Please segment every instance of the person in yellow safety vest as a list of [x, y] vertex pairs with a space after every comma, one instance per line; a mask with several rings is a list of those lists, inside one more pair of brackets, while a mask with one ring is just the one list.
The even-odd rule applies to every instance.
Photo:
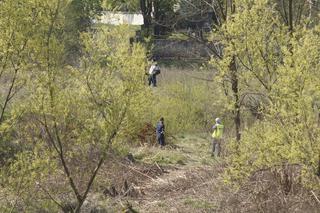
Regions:
[[218, 157], [219, 155], [220, 157], [221, 147], [221, 143], [223, 136], [224, 126], [221, 122], [221, 120], [220, 118], [216, 118], [215, 121], [216, 122], [214, 126], [212, 127], [213, 131], [212, 136], [213, 140], [212, 141], [212, 156]]

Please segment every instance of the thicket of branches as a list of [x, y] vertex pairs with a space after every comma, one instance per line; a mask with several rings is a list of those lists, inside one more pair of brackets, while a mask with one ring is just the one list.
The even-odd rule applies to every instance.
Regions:
[[[68, 12], [76, 1], [61, 0], [23, 1], [8, 0], [0, 2], [0, 24], [1, 28], [0, 49], [1, 112], [0, 116], [1, 168], [1, 212], [29, 212], [49, 210], [54, 212], [59, 210], [79, 212], [91, 189], [95, 179], [102, 165], [115, 146], [131, 136], [139, 128], [144, 116], [142, 113], [148, 106], [147, 98], [149, 93], [144, 85], [145, 57], [145, 50], [141, 45], [129, 43], [130, 34], [127, 27], [87, 30], [87, 23], [82, 27], [77, 24], [78, 29], [73, 29], [77, 34], [76, 38], [81, 48], [77, 66], [70, 66], [65, 61], [69, 48], [67, 39], [70, 35], [69, 27]], [[85, 16], [81, 11], [81, 21], [92, 16]]]
[[[281, 171], [284, 193], [290, 193], [294, 181], [317, 193], [320, 185], [320, 145], [319, 136], [320, 114], [319, 110], [320, 90], [320, 48], [319, 1], [227, 0], [208, 1], [204, 0], [162, 1], [155, 0], [131, 1], [104, 1], [104, 5], [112, 9], [123, 8], [140, 9], [145, 19], [144, 29], [149, 37], [153, 25], [155, 34], [161, 34], [162, 30], [175, 31], [179, 13], [186, 15], [183, 11], [189, 11], [191, 16], [206, 11], [213, 12], [214, 21], [210, 33], [204, 36], [190, 38], [210, 47], [212, 57], [209, 63], [215, 79], [204, 79], [214, 85], [215, 91], [224, 94], [213, 97], [207, 94], [206, 85], [192, 85], [176, 84], [154, 96], [144, 84], [144, 76], [147, 63], [145, 48], [140, 44], [130, 44], [130, 35], [128, 27], [91, 28], [91, 20], [102, 12], [102, 1], [74, 0], [1, 0], [0, 5], [0, 150], [1, 182], [0, 186], [1, 200], [0, 211], [31, 211], [43, 210], [80, 212], [98, 173], [110, 153], [120, 144], [135, 136], [150, 114], [160, 115], [165, 111], [173, 121], [175, 130], [188, 130], [199, 124], [209, 125], [204, 120], [213, 110], [204, 111], [206, 107], [218, 107], [217, 112], [226, 113], [224, 120], [232, 119], [234, 128], [234, 134], [228, 142], [226, 180], [230, 184], [242, 183], [260, 171]], [[293, 179], [291, 173], [293, 166], [300, 179]], [[153, 98], [162, 103], [154, 106]], [[249, 111], [253, 119], [247, 123]], [[207, 98], [211, 98], [214, 104], [210, 105]]]

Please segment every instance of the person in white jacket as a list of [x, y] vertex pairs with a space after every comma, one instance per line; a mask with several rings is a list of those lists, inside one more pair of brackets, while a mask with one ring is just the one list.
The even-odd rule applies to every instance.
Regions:
[[148, 72], [149, 76], [148, 78], [149, 86], [157, 87], [155, 86], [157, 86], [157, 82], [156, 77], [159, 73], [160, 75], [160, 68], [156, 61], [154, 60], [152, 65], [151, 66], [149, 70], [149, 74]]

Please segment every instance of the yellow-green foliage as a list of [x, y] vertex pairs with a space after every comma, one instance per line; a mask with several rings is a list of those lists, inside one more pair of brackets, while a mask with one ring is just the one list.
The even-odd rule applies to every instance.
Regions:
[[286, 26], [279, 26], [279, 17], [273, 7], [269, 5], [268, 0], [259, 1], [252, 3], [245, 0], [239, 1], [237, 11], [223, 27], [218, 33], [213, 33], [213, 36], [217, 36], [222, 38], [222, 42], [224, 46], [223, 51], [223, 59], [215, 58], [211, 61], [218, 69], [221, 77], [227, 85], [231, 83], [232, 73], [230, 70], [230, 63], [233, 57], [235, 57], [237, 68], [237, 77], [239, 81], [239, 93], [243, 98], [255, 94], [260, 95], [261, 100], [270, 91], [277, 78], [277, 67], [282, 63], [283, 57], [281, 48], [286, 45], [287, 37]]
[[[54, 12], [57, 7], [59, 11], [64, 9], [68, 1], [60, 0], [58, 5], [57, 2], [42, 0], [43, 1], [27, 0], [16, 1], [12, 0], [6, 0], [1, 2], [0, 13], [0, 26], [1, 30], [0, 43], [0, 103], [1, 107], [0, 114], [0, 126], [8, 119], [10, 119], [9, 113], [12, 102], [14, 102], [16, 96], [21, 96], [20, 92], [25, 85], [25, 81], [29, 76], [24, 75], [31, 69], [40, 63], [38, 55], [45, 55], [45, 48], [43, 48], [41, 53], [39, 47], [43, 47], [47, 41], [47, 33], [49, 30], [49, 16], [55, 14]], [[60, 28], [64, 18], [58, 12], [55, 19], [56, 28]]]
[[[170, 74], [163, 73], [164, 76], [161, 83], [161, 88], [157, 89], [152, 93], [154, 94], [153, 101], [153, 107], [150, 112], [152, 112], [151, 116], [155, 123], [162, 115], [165, 119], [166, 127], [169, 132], [174, 134], [181, 133], [207, 130], [214, 122], [215, 117], [223, 117], [229, 109], [222, 106], [225, 101], [223, 91], [216, 85], [210, 85], [207, 81], [196, 79], [184, 73], [178, 73], [174, 76], [174, 72], [179, 72], [176, 70], [170, 70]], [[206, 79], [207, 72], [197, 72], [193, 70], [195, 76]], [[163, 83], [164, 79], [168, 83]]]
[[[61, 35], [64, 24], [64, 10], [69, 1], [41, 1], [35, 6], [33, 1], [29, 2], [31, 6], [20, 8], [20, 5], [8, 0], [3, 3], [8, 10], [12, 6], [28, 12], [34, 6], [34, 12], [39, 15], [35, 17], [37, 26], [36, 30], [31, 26], [29, 34], [28, 46], [25, 47], [30, 54], [23, 62], [25, 84], [18, 104], [14, 104], [10, 110], [14, 123], [4, 123], [0, 133], [12, 128], [12, 139], [23, 148], [19, 154], [1, 170], [1, 175], [3, 191], [13, 196], [13, 200], [18, 200], [7, 208], [19, 211], [41, 211], [42, 206], [59, 205], [75, 200], [76, 193], [70, 195], [70, 190], [75, 192], [74, 188], [78, 188], [80, 194], [84, 195], [84, 188], [97, 165], [98, 159], [104, 159], [112, 148], [119, 147], [118, 143], [123, 142], [139, 129], [144, 117], [144, 113], [149, 106], [148, 97], [151, 93], [144, 84], [144, 77], [146, 58], [145, 49], [139, 44], [130, 45], [129, 39], [131, 34], [126, 26], [95, 30], [82, 35], [83, 53], [79, 67], [66, 66], [63, 62], [64, 45]], [[17, 18], [12, 21], [21, 27], [25, 20]], [[63, 199], [63, 193], [68, 194], [68, 198]], [[72, 186], [70, 179], [74, 180], [75, 186]], [[69, 174], [66, 170], [65, 165], [69, 168]], [[41, 202], [40, 197], [47, 197]], [[81, 201], [77, 196], [77, 200], [80, 205]], [[5, 20], [1, 16], [0, 23]], [[0, 41], [0, 47], [5, 42]], [[21, 181], [18, 177], [25, 177]], [[53, 186], [51, 182], [58, 183]], [[28, 18], [27, 23], [32, 22]]]
[[227, 38], [225, 42], [225, 58], [217, 63], [224, 77], [228, 76], [230, 69], [230, 58], [235, 57], [238, 66], [237, 73], [241, 87], [241, 93], [243, 97], [252, 93], [261, 95], [263, 119], [255, 123], [253, 127], [243, 132], [241, 142], [231, 145], [230, 167], [228, 171], [230, 180], [241, 179], [249, 176], [257, 170], [271, 168], [291, 164], [295, 164], [302, 168], [304, 181], [308, 186], [319, 187], [319, 180], [316, 176], [319, 171], [320, 162], [319, 129], [317, 110], [318, 106], [320, 81], [319, 76], [320, 61], [319, 40], [319, 26], [312, 28], [298, 25], [295, 32], [290, 32], [281, 20], [278, 14], [270, 3], [266, 0], [257, 2], [245, 2], [236, 9], [236, 13], [231, 21], [225, 24], [224, 34]]
[[150, 103], [148, 100], [151, 94], [144, 84], [144, 72], [146, 65], [146, 54], [144, 48], [140, 45], [135, 44], [131, 46], [129, 44], [129, 39], [132, 34], [127, 26], [117, 27], [118, 28], [102, 29], [94, 34], [94, 39], [89, 39], [87, 34], [83, 36], [86, 44], [86, 55], [82, 63], [83, 72], [80, 73], [85, 75], [82, 82], [87, 84], [91, 93], [97, 98], [97, 103], [104, 103], [107, 107], [111, 101], [116, 104], [113, 109], [118, 110], [122, 108], [125, 110], [126, 116], [122, 124], [123, 136], [129, 137], [139, 129], [145, 120], [146, 111]]

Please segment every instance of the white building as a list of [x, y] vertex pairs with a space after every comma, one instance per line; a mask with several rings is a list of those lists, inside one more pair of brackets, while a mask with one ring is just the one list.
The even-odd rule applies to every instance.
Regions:
[[99, 21], [98, 22], [103, 24], [118, 25], [124, 24], [133, 25], [143, 25], [144, 22], [143, 15], [138, 13], [132, 13], [114, 12], [104, 12]]

